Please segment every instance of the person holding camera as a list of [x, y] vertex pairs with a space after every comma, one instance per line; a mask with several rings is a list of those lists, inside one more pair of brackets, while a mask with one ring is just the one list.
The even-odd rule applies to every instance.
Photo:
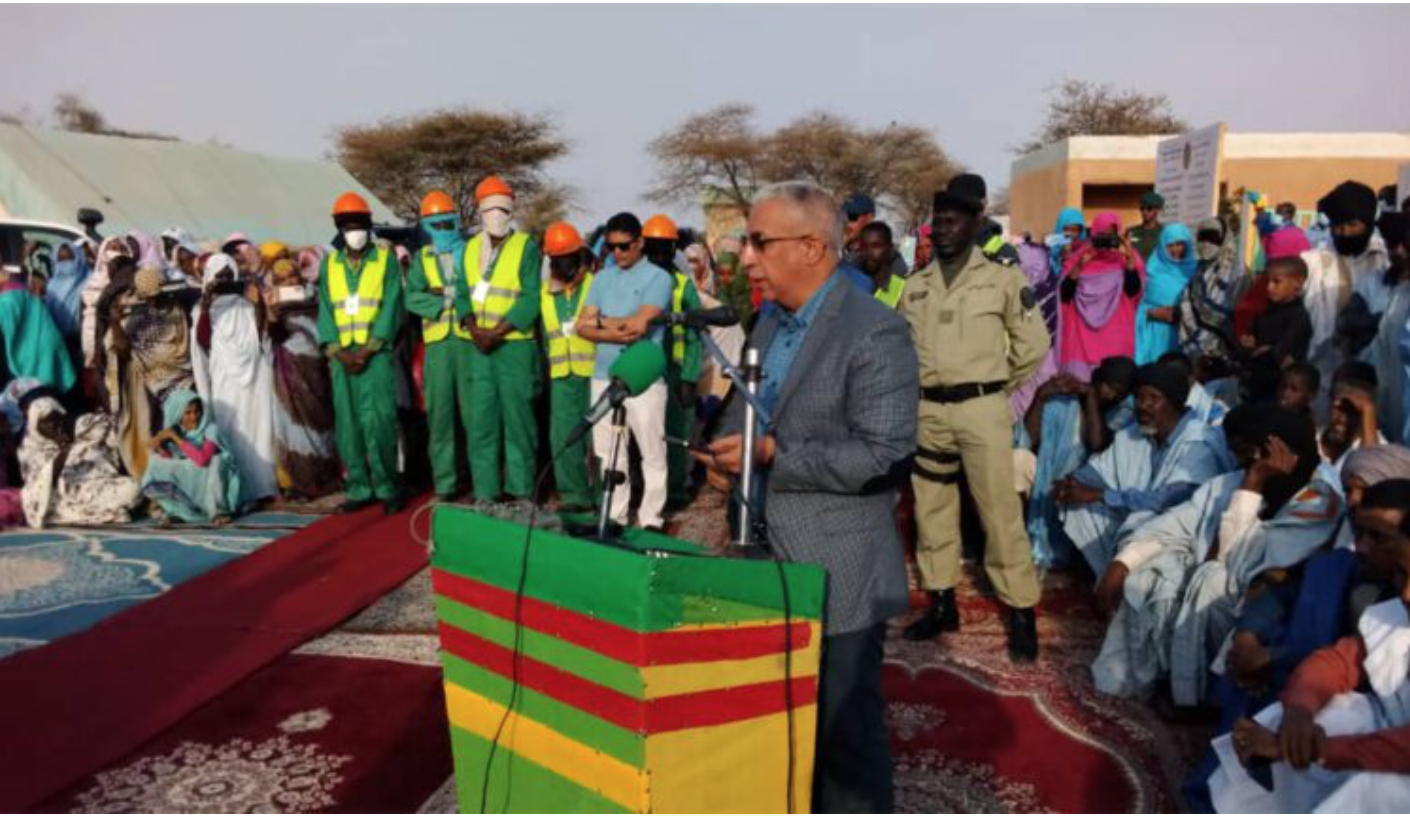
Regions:
[[1119, 218], [1114, 213], [1102, 212], [1092, 220], [1089, 241], [1075, 246], [1063, 266], [1063, 280], [1059, 287], [1061, 316], [1058, 365], [1060, 369], [1085, 380], [1102, 361], [1111, 357], [1134, 358], [1137, 310], [1144, 284], [1145, 270], [1144, 261], [1129, 239], [1122, 236]]

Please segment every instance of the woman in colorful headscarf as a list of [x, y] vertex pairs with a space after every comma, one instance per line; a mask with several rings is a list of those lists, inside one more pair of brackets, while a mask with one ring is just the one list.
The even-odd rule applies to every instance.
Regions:
[[130, 511], [139, 500], [137, 480], [123, 474], [116, 450], [116, 437], [109, 416], [98, 413], [82, 414], [70, 426], [69, 417], [57, 400], [41, 396], [30, 403], [27, 410], [27, 431], [18, 454], [24, 481], [22, 502], [27, 523], [31, 528], [41, 528], [49, 524], [93, 525], [125, 523], [130, 520]]
[[330, 370], [318, 344], [317, 285], [305, 283], [293, 261], [286, 258], [273, 262], [266, 298], [269, 336], [272, 343], [274, 450], [278, 483], [282, 493], [315, 500], [337, 490], [341, 481], [341, 465], [336, 451]]
[[1198, 223], [1194, 248], [1197, 265], [1195, 276], [1183, 292], [1177, 308], [1179, 342], [1186, 355], [1197, 363], [1202, 359], [1227, 360], [1231, 355], [1235, 308], [1248, 284], [1248, 277], [1240, 275], [1236, 259], [1236, 242], [1226, 241], [1227, 229], [1220, 218], [1209, 218]]
[[300, 249], [296, 256], [297, 265], [302, 279], [306, 283], [317, 285], [322, 262], [325, 252], [321, 247], [311, 246]]
[[1054, 276], [1059, 276], [1063, 270], [1069, 254], [1077, 243], [1087, 239], [1087, 230], [1081, 209], [1076, 207], [1068, 207], [1061, 210], [1056, 220], [1053, 233], [1046, 238], [1045, 243], [1049, 251], [1050, 266]]
[[241, 277], [235, 260], [225, 253], [216, 253], [207, 260], [203, 280], [204, 291], [194, 319], [192, 358], [196, 383], [212, 422], [225, 432], [240, 472], [246, 501], [259, 501], [277, 495], [274, 459], [273, 406], [273, 380], [263, 306], [257, 285]]
[[222, 527], [242, 508], [242, 496], [240, 472], [217, 426], [211, 422], [199, 395], [189, 390], [177, 390], [169, 395], [163, 408], [165, 427], [151, 440], [152, 458], [141, 485], [142, 495], [156, 504], [154, 515], [164, 522], [171, 518], [190, 523], [211, 523]]
[[82, 247], [77, 242], [68, 242], [58, 246], [53, 272], [48, 282], [44, 300], [57, 328], [66, 340], [71, 339], [76, 346], [80, 331], [82, 312], [81, 291], [91, 271]]
[[1119, 219], [1114, 213], [1103, 212], [1093, 220], [1090, 240], [1075, 245], [1068, 255], [1060, 288], [1059, 369], [1085, 380], [1094, 368], [1108, 357], [1134, 357], [1136, 311], [1143, 284], [1144, 264], [1139, 255], [1121, 233]]
[[141, 477], [148, 463], [148, 444], [160, 421], [164, 399], [176, 389], [190, 389], [194, 383], [189, 344], [190, 322], [185, 308], [176, 295], [163, 291], [165, 276], [163, 269], [150, 265], [134, 272], [129, 283], [119, 274], [100, 301], [99, 328], [106, 354], [98, 360], [109, 412], [115, 420], [122, 457], [130, 475]]
[[1162, 228], [1159, 244], [1148, 260], [1143, 296], [1137, 312], [1135, 360], [1138, 366], [1156, 362], [1161, 356], [1176, 349], [1178, 342], [1175, 307], [1197, 270], [1198, 259], [1195, 254], [1194, 239], [1189, 230], [1182, 223], [1170, 223]]
[[22, 279], [14, 278], [0, 284], [0, 345], [4, 356], [3, 360], [10, 377], [31, 377], [63, 394], [75, 385], [76, 373], [66, 345], [43, 301], [32, 294]]

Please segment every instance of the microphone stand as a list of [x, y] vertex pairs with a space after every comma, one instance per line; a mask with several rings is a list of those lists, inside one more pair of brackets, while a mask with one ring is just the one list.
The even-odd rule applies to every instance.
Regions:
[[609, 469], [604, 472], [605, 486], [600, 506], [597, 528], [597, 538], [605, 541], [607, 529], [611, 518], [611, 504], [615, 489], [619, 482], [625, 482], [618, 473], [619, 455], [624, 443], [624, 439], [627, 429], [625, 400], [614, 405], [612, 412], [612, 450]]
[[742, 501], [738, 513], [738, 541], [732, 544], [743, 549], [759, 546], [753, 526], [752, 511], [755, 464], [754, 454], [757, 431], [760, 426], [767, 427], [771, 424], [771, 417], [758, 395], [759, 384], [762, 376], [761, 355], [757, 348], [747, 347], [744, 354], [745, 363], [743, 372], [734, 365], [720, 348], [708, 331], [696, 329], [697, 334], [706, 349], [721, 371], [733, 384], [738, 395], [745, 400], [744, 417], [744, 455], [742, 459], [740, 485]]

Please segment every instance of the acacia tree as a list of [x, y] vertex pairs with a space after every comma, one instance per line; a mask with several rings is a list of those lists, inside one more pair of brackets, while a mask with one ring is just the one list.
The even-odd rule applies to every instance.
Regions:
[[748, 104], [732, 103], [690, 117], [676, 127], [653, 140], [647, 147], [658, 163], [658, 183], [648, 194], [649, 198], [660, 203], [694, 204], [702, 194], [725, 200], [747, 212], [750, 199], [759, 182], [757, 168], [762, 156], [764, 143], [753, 127], [754, 108]]
[[1163, 94], [1147, 94], [1130, 88], [1118, 90], [1109, 84], [1067, 79], [1051, 93], [1044, 121], [1032, 138], [1014, 149], [1019, 154], [1031, 153], [1045, 145], [1072, 136], [1095, 135], [1157, 135], [1179, 133], [1188, 129], [1186, 122], [1175, 114], [1170, 100]]
[[957, 170], [930, 132], [922, 128], [894, 123], [871, 130], [830, 112], [813, 112], [767, 134], [753, 127], [753, 107], [734, 103], [691, 117], [650, 144], [658, 163], [657, 187], [649, 194], [657, 200], [691, 204], [703, 193], [728, 201], [747, 213], [751, 192], [762, 184], [793, 179], [810, 180], [840, 199], [857, 192], [873, 196], [896, 214], [901, 228], [909, 230], [918, 225], [929, 211], [933, 195]]
[[441, 110], [420, 116], [386, 119], [373, 124], [345, 126], [336, 131], [335, 159], [402, 218], [413, 222], [418, 216], [420, 198], [431, 189], [445, 190], [458, 204], [466, 221], [475, 213], [473, 189], [489, 174], [499, 175], [514, 189], [522, 212], [561, 214], [568, 206], [570, 191], [550, 181], [543, 166], [567, 153], [569, 144], [558, 135], [556, 125], [546, 117], [515, 112], [499, 113], [462, 108]]

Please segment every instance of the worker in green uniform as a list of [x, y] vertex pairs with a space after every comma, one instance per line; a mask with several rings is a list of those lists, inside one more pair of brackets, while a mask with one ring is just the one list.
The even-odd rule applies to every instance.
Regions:
[[[539, 432], [533, 406], [541, 383], [540, 362], [534, 332], [539, 319], [541, 255], [537, 244], [526, 235], [512, 230], [514, 200], [511, 188], [497, 176], [489, 176], [476, 187], [475, 197], [483, 229], [466, 244], [456, 285], [456, 313], [471, 335], [470, 368], [470, 410], [473, 421], [469, 438], [470, 469], [477, 502], [496, 502], [502, 492], [517, 500], [532, 500]], [[501, 479], [501, 446], [504, 454]]]
[[334, 399], [335, 437], [338, 451], [347, 471], [346, 500], [339, 510], [347, 514], [381, 500], [388, 515], [399, 512], [405, 504], [396, 464], [399, 432], [392, 347], [403, 319], [401, 268], [392, 250], [372, 242], [370, 209], [365, 200], [350, 191], [337, 199], [332, 213], [345, 246], [322, 260], [319, 281], [318, 332], [320, 345], [330, 361]]
[[460, 324], [461, 314], [455, 310], [456, 282], [461, 274], [459, 261], [465, 246], [458, 209], [449, 195], [439, 189], [426, 195], [421, 204], [419, 221], [431, 240], [413, 258], [406, 285], [406, 307], [409, 312], [421, 318], [422, 335], [425, 348], [423, 384], [429, 434], [429, 456], [437, 499], [449, 502], [458, 495], [457, 450], [457, 424], [462, 429], [468, 444], [471, 433], [471, 372], [473, 343], [471, 332]]
[[561, 511], [581, 511], [594, 507], [594, 497], [588, 462], [588, 441], [584, 439], [567, 448], [564, 444], [571, 431], [589, 410], [591, 381], [595, 365], [596, 344], [579, 336], [575, 330], [594, 277], [591, 273], [593, 258], [577, 230], [570, 224], [560, 222], [549, 225], [544, 236], [544, 252], [548, 256], [550, 276], [543, 286], [541, 297], [542, 337], [549, 368], [549, 437], [550, 455], [554, 457], [554, 475]]
[[[678, 439], [690, 439], [693, 427], [696, 388], [702, 369], [702, 345], [697, 333], [677, 325], [666, 335], [667, 359], [666, 381], [668, 392], [666, 416], [666, 434]], [[658, 214], [648, 219], [643, 226], [644, 254], [649, 261], [672, 275], [673, 281], [671, 312], [678, 313], [701, 309], [703, 305], [691, 275], [678, 269], [675, 257], [679, 232], [674, 222], [665, 215]], [[680, 510], [690, 503], [688, 479], [692, 461], [685, 446], [673, 445], [668, 448], [667, 510]]]

